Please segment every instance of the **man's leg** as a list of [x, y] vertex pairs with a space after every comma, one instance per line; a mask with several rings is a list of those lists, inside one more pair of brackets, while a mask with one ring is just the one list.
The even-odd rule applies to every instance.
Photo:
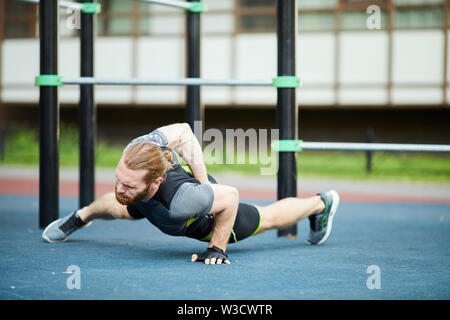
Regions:
[[325, 207], [324, 203], [318, 195], [310, 198], [297, 198], [291, 197], [280, 200], [267, 206], [256, 206], [260, 214], [261, 218], [259, 233], [272, 229], [280, 229], [285, 228], [311, 215], [321, 212]]
[[84, 227], [94, 219], [104, 219], [108, 220], [117, 219], [134, 219], [128, 212], [127, 207], [117, 202], [114, 193], [107, 193], [96, 200], [87, 206], [62, 218], [56, 220], [47, 226], [42, 235], [43, 239], [48, 242], [61, 242], [66, 241], [70, 234], [79, 229]]
[[260, 232], [271, 229], [277, 229], [284, 228], [297, 222], [307, 217], [309, 218], [310, 226], [310, 232], [306, 241], [309, 245], [319, 245], [326, 241], [330, 234], [332, 227], [334, 216], [339, 206], [340, 199], [339, 195], [335, 190], [321, 193], [317, 196], [303, 199], [293, 198], [287, 198], [265, 207], [257, 207], [260, 213], [261, 221]]

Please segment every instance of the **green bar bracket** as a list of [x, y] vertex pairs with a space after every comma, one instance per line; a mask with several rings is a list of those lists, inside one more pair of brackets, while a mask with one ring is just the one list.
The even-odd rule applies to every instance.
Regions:
[[100, 3], [82, 3], [83, 7], [84, 8], [80, 11], [83, 13], [93, 14], [97, 14], [101, 12], [101, 7]]
[[302, 150], [302, 140], [274, 140], [271, 145], [272, 149], [273, 150], [279, 152], [301, 152]]
[[188, 2], [193, 5], [192, 6], [190, 9], [184, 10], [187, 12], [202, 13], [207, 11], [207, 5], [204, 3], [198, 1], [196, 2]]
[[301, 81], [299, 77], [293, 76], [279, 76], [277, 77], [272, 79], [272, 86], [278, 88], [297, 88], [301, 86]]
[[35, 77], [35, 85], [38, 86], [61, 86], [63, 85], [62, 81], [62, 77], [57, 75], [40, 75]]

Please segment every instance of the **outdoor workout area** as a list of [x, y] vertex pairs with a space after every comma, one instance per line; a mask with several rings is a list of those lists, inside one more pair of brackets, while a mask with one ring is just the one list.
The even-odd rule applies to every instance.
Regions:
[[[297, 152], [328, 151], [418, 152], [449, 153], [450, 144], [351, 143], [302, 141], [298, 134], [298, 117], [297, 94], [301, 94], [301, 75], [296, 75], [297, 53], [298, 13], [297, 0], [277, 0], [276, 5], [277, 29], [277, 74], [270, 79], [202, 79], [200, 70], [201, 16], [209, 13], [202, 1], [144, 0], [139, 1], [185, 10], [186, 19], [186, 77], [181, 79], [153, 78], [97, 78], [94, 74], [95, 40], [95, 20], [102, 7], [97, 3], [77, 3], [53, 0], [34, 1], [39, 7], [40, 53], [40, 74], [35, 77], [35, 85], [39, 87], [40, 147], [38, 194], [26, 192], [4, 193], [0, 195], [0, 217], [2, 261], [0, 265], [0, 299], [9, 299], [290, 299], [448, 299], [450, 295], [450, 261], [448, 245], [450, 238], [450, 199], [444, 196], [427, 198], [418, 192], [407, 194], [386, 186], [385, 197], [372, 195], [360, 196], [339, 189], [339, 184], [328, 186], [340, 193], [341, 201], [330, 238], [321, 246], [308, 246], [305, 242], [310, 226], [306, 220], [274, 232], [269, 231], [228, 246], [227, 253], [232, 261], [232, 265], [212, 267], [190, 262], [190, 254], [205, 249], [205, 244], [188, 238], [170, 237], [144, 219], [137, 221], [95, 221], [93, 225], [76, 233], [64, 243], [46, 243], [41, 239], [42, 232], [50, 223], [72, 211], [87, 206], [99, 196], [99, 181], [95, 181], [96, 116], [95, 85], [128, 86], [186, 86], [185, 120], [194, 130], [194, 122], [203, 120], [200, 93], [202, 86], [219, 86], [266, 87], [277, 92], [277, 124], [280, 139], [271, 142], [272, 151], [278, 153], [278, 170], [276, 179], [276, 194], [243, 192], [240, 196], [241, 201], [263, 206], [285, 198], [303, 196], [298, 189]], [[80, 160], [78, 183], [78, 196], [60, 184], [59, 151], [59, 91], [70, 85], [78, 85], [80, 89], [79, 114]], [[66, 77], [58, 73], [58, 24], [60, 7], [72, 6], [81, 12], [80, 47], [80, 78]], [[109, 183], [100, 191], [114, 191], [114, 183]], [[214, 279], [213, 288], [206, 282], [205, 278]], [[244, 183], [242, 176], [235, 184]]]

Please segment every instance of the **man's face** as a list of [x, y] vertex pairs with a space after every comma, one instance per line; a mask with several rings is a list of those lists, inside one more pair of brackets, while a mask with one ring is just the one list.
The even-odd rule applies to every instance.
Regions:
[[123, 205], [128, 205], [140, 200], [145, 197], [148, 193], [151, 186], [145, 183], [144, 178], [147, 172], [146, 170], [132, 170], [127, 167], [122, 158], [118, 163], [115, 174], [116, 176], [115, 193], [117, 201]]

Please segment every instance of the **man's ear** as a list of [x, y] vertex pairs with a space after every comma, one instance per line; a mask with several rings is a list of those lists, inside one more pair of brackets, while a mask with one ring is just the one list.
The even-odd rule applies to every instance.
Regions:
[[163, 182], [163, 178], [159, 177], [152, 183], [154, 186], [158, 186]]

